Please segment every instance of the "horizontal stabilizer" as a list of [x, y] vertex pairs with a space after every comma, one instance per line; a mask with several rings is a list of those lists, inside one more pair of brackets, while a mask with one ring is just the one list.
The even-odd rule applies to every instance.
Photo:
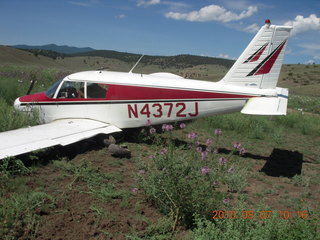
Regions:
[[276, 88], [277, 92], [277, 96], [273, 97], [259, 97], [251, 98], [245, 105], [241, 111], [241, 113], [245, 114], [256, 115], [286, 115], [287, 111], [288, 95], [288, 90], [283, 88]]
[[62, 119], [46, 124], [14, 130], [0, 133], [0, 160], [6, 157], [10, 157], [37, 150], [53, 146], [60, 145], [64, 146], [73, 143], [92, 137], [99, 134], [108, 134], [121, 131], [121, 129], [109, 124], [93, 120], [85, 119]]

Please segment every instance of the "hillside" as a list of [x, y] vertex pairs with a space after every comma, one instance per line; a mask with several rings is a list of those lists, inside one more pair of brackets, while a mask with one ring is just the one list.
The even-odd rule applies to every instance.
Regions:
[[[202, 56], [188, 55], [166, 56], [150, 56], [146, 55], [142, 58], [141, 63], [150, 64], [150, 65], [155, 64], [159, 65], [165, 68], [165, 67], [174, 66], [178, 68], [184, 68], [190, 66], [206, 64], [211, 64], [224, 66], [228, 68], [232, 66], [234, 62], [233, 60], [218, 58], [206, 57]], [[114, 51], [106, 50], [98, 50], [84, 53], [80, 53], [71, 55], [72, 56], [97, 56], [107, 58], [111, 58], [120, 60], [126, 62], [132, 62], [137, 61], [141, 55]]]
[[[96, 51], [73, 55], [65, 55], [61, 56], [50, 51], [24, 50], [25, 51], [5, 46], [1, 46], [0, 51], [0, 65], [24, 65], [38, 67], [51, 68], [60, 69], [58, 70], [78, 71], [91, 70], [103, 68], [114, 71], [129, 71], [138, 59], [140, 56], [136, 54], [123, 53], [112, 51]], [[148, 73], [163, 71], [171, 72], [189, 78], [194, 78], [206, 80], [216, 81], [222, 78], [234, 61], [224, 59], [187, 55], [181, 55], [170, 57], [154, 56], [145, 56], [133, 72]], [[47, 56], [40, 55], [42, 54], [47, 55]]]
[[4, 46], [0, 45], [0, 65], [26, 65], [30, 66], [47, 67], [59, 67], [60, 65], [52, 59], [41, 55], [36, 56], [32, 53], [17, 49], [6, 46]]
[[[38, 46], [20, 45], [15, 45], [10, 47], [29, 51], [37, 55], [41, 55], [50, 57], [55, 59], [58, 57], [66, 57], [66, 55], [77, 57], [77, 56], [111, 58], [130, 63], [138, 60], [140, 56], [139, 54], [128, 53], [109, 50], [97, 50], [90, 48], [80, 48], [63, 45], [64, 46], [59, 46], [55, 44], [49, 44], [47, 45]], [[212, 64], [226, 66], [224, 67], [230, 68], [234, 62], [233, 60], [218, 58], [207, 57], [191, 55], [164, 56], [149, 56], [145, 55], [141, 62], [152, 65], [153, 64], [157, 64], [163, 67], [174, 66], [182, 68], [188, 67], [188, 65]]]
[[94, 51], [95, 49], [87, 47], [82, 48], [74, 47], [69, 46], [65, 45], [60, 46], [55, 44], [49, 44], [47, 45], [38, 46], [22, 45], [15, 45], [11, 46], [11, 47], [19, 49], [30, 49], [48, 50], [52, 51], [65, 54], [74, 54], [83, 52], [87, 52]]

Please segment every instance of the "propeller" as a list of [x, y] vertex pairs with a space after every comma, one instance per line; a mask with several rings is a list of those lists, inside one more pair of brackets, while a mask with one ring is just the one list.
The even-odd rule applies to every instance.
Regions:
[[36, 79], [35, 75], [30, 76], [32, 77], [31, 83], [28, 90], [26, 95], [29, 95], [32, 90], [34, 86], [35, 81], [36, 83]]

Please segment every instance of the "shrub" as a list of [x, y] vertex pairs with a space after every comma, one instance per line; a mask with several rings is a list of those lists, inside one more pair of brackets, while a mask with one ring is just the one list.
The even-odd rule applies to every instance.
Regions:
[[235, 219], [218, 219], [214, 222], [198, 218], [196, 220], [197, 227], [193, 230], [192, 239], [201, 240], [217, 239], [221, 240], [238, 239], [258, 240], [269, 239], [277, 240], [288, 239], [299, 239], [303, 240], [308, 239], [318, 239], [319, 230], [320, 230], [315, 218], [311, 219], [281, 219], [274, 213], [271, 218], [262, 220], [252, 219], [243, 219], [239, 218]]
[[151, 162], [146, 167], [144, 174], [139, 174], [139, 180], [140, 186], [145, 192], [146, 197], [149, 200], [164, 213], [170, 216], [174, 222], [173, 229], [178, 222], [183, 223], [190, 227], [193, 225], [193, 214], [198, 213], [205, 217], [210, 209], [217, 208], [222, 200], [222, 195], [216, 189], [214, 185], [217, 173], [212, 163], [203, 161], [190, 152], [186, 153], [178, 149], [172, 145], [167, 149], [163, 149], [153, 157]]

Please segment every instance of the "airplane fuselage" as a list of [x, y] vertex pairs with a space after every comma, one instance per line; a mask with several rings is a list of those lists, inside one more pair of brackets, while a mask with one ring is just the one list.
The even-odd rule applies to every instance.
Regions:
[[[240, 111], [243, 107], [249, 98], [263, 96], [276, 96], [276, 91], [273, 89], [255, 89], [248, 87], [243, 87], [226, 85], [220, 82], [216, 83], [204, 81], [185, 79], [177, 75], [166, 73], [144, 74], [123, 73], [103, 71], [89, 71], [69, 75], [56, 85], [53, 90], [46, 92], [38, 93], [18, 98], [15, 103], [16, 108], [23, 111], [28, 111], [32, 108], [36, 107], [39, 111], [40, 116], [42, 121], [46, 123], [59, 119], [72, 118], [77, 118], [92, 119], [112, 124], [120, 128], [129, 128], [145, 126], [149, 121], [153, 124], [159, 124], [170, 122], [187, 120], [211, 115], [228, 113]], [[74, 90], [71, 96], [64, 87], [66, 84], [70, 86], [79, 86], [83, 94], [78, 93]], [[92, 89], [94, 85], [96, 89]]]

